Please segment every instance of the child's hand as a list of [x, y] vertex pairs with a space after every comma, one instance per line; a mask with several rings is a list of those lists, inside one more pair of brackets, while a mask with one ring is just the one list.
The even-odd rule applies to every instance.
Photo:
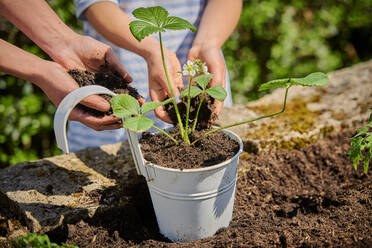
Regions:
[[[171, 93], [168, 84], [166, 76], [164, 70], [160, 52], [157, 46], [153, 52], [150, 56], [146, 58], [148, 68], [149, 90], [150, 96], [153, 101], [160, 102], [164, 101], [167, 97], [171, 98]], [[183, 88], [182, 74], [177, 72], [181, 72], [181, 68], [180, 63], [175, 53], [168, 50], [169, 49], [164, 48], [164, 54], [167, 68], [170, 79], [175, 96], [180, 95], [178, 87]], [[172, 122], [167, 113], [162, 107], [155, 108], [155, 114], [161, 119], [166, 122], [171, 123]]]
[[[214, 74], [209, 86], [217, 85], [221, 85], [222, 87], [226, 88], [226, 69], [224, 61], [220, 52], [220, 49], [209, 46], [203, 46], [205, 47], [197, 46], [193, 46], [190, 50], [188, 56], [188, 60], [200, 59], [201, 61], [205, 62], [208, 67], [208, 72]], [[216, 100], [215, 103], [215, 113], [218, 115], [222, 110], [223, 102]]]

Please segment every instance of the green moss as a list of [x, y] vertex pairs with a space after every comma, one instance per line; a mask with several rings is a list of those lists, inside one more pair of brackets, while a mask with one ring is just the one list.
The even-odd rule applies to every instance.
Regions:
[[[268, 123], [262, 123], [258, 129], [246, 134], [245, 138], [250, 139], [261, 140], [260, 144], [262, 148], [269, 147], [273, 147], [286, 150], [300, 149], [313, 143], [320, 138], [325, 137], [329, 137], [334, 129], [333, 125], [321, 128], [319, 135], [307, 137], [296, 137], [286, 141], [281, 134], [283, 130], [290, 131], [296, 131], [302, 134], [305, 134], [316, 128], [316, 124], [315, 120], [321, 113], [317, 111], [312, 111], [307, 108], [307, 103], [319, 102], [322, 96], [318, 95], [315, 95], [304, 101], [301, 97], [294, 98], [291, 102], [287, 103], [287, 107], [284, 113], [274, 117], [275, 120]], [[278, 111], [282, 108], [282, 104], [272, 104], [250, 108], [259, 114], [265, 114]]]
[[[314, 119], [315, 119], [321, 114], [318, 112], [311, 111], [307, 108], [307, 104], [311, 102], [317, 102], [320, 100], [320, 96], [316, 95], [305, 101], [300, 98], [296, 98], [291, 102], [287, 103], [287, 107], [284, 113], [283, 113], [272, 118], [279, 121], [275, 123], [272, 122], [268, 124], [263, 123], [259, 129], [247, 134], [245, 138], [263, 139], [277, 136], [277, 131], [279, 127], [292, 131], [297, 131], [302, 134], [308, 132], [315, 127], [315, 123]], [[273, 104], [269, 105], [266, 105], [249, 108], [251, 109], [259, 114], [266, 114], [276, 112], [281, 110], [283, 104]]]

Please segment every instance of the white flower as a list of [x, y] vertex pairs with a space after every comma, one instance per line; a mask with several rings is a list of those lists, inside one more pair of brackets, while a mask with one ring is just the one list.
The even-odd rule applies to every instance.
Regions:
[[202, 72], [206, 74], [209, 74], [208, 69], [208, 68], [204, 63], [202, 67]]
[[198, 65], [195, 65], [192, 61], [188, 60], [186, 64], [183, 65], [183, 73], [182, 71], [183, 76], [194, 76], [196, 74], [197, 66]]

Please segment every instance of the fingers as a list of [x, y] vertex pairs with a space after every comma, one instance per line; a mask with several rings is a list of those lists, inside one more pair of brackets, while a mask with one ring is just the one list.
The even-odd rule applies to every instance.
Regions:
[[69, 120], [71, 120], [78, 121], [91, 128], [97, 131], [108, 130], [118, 129], [123, 127], [122, 120], [112, 115], [110, 116], [96, 117], [76, 109], [75, 109], [70, 113]]
[[164, 109], [162, 105], [161, 107], [156, 108], [154, 111], [156, 116], [163, 121], [168, 123], [171, 124], [173, 123], [168, 114]]
[[111, 48], [109, 48], [105, 56], [105, 60], [107, 64], [108, 67], [114, 72], [116, 71], [120, 73], [126, 82], [129, 83], [133, 81], [133, 79], [122, 66], [119, 60], [114, 53]]
[[82, 104], [88, 107], [95, 109], [99, 111], [104, 112], [108, 111], [110, 109], [110, 105], [108, 101], [107, 101], [103, 98], [97, 95], [93, 95], [88, 97], [87, 97], [80, 102]]
[[[160, 89], [152, 88], [150, 86], [150, 96], [153, 102], [162, 102], [167, 96], [164, 90]], [[172, 124], [172, 122], [167, 112], [165, 111], [163, 106], [160, 106], [154, 110], [156, 116], [163, 121]]]

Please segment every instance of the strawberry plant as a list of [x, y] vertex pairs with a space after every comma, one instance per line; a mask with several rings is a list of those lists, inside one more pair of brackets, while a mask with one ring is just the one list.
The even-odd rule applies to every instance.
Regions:
[[357, 130], [357, 132], [351, 139], [351, 148], [348, 153], [349, 156], [353, 163], [355, 170], [357, 170], [359, 162], [361, 162], [362, 160], [363, 165], [364, 173], [368, 173], [369, 164], [372, 158], [372, 108], [368, 123], [367, 125]]
[[[154, 33], [158, 34], [163, 65], [164, 70], [171, 93], [171, 98], [161, 102], [148, 102], [140, 106], [136, 99], [128, 95], [118, 95], [111, 99], [112, 107], [115, 115], [120, 118], [126, 118], [122, 125], [128, 129], [137, 132], [142, 132], [154, 128], [168, 137], [178, 146], [179, 141], [170, 136], [167, 132], [155, 126], [153, 121], [145, 116], [144, 114], [168, 103], [172, 102], [174, 106], [182, 139], [185, 144], [192, 145], [210, 134], [221, 130], [227, 128], [252, 122], [280, 114], [285, 111], [288, 91], [293, 85], [306, 86], [320, 86], [324, 85], [328, 82], [328, 78], [326, 74], [319, 72], [312, 73], [303, 78], [290, 78], [273, 80], [261, 85], [260, 90], [269, 90], [275, 88], [282, 87], [286, 90], [282, 109], [277, 112], [265, 115], [244, 121], [238, 122], [228, 125], [207, 131], [200, 137], [190, 142], [189, 135], [193, 130], [195, 130], [200, 108], [206, 94], [220, 101], [224, 101], [227, 95], [225, 89], [220, 86], [214, 86], [210, 87], [209, 83], [213, 76], [209, 73], [206, 64], [199, 60], [189, 61], [183, 66], [182, 74], [189, 77], [189, 86], [181, 92], [181, 97], [187, 97], [186, 119], [185, 126], [183, 125], [170, 79], [168, 73], [164, 58], [162, 39], [162, 32], [169, 30], [176, 30], [189, 29], [194, 32], [196, 31], [195, 26], [181, 18], [173, 16], [169, 16], [168, 11], [160, 6], [145, 8], [139, 8], [133, 11], [134, 17], [140, 19], [130, 22], [130, 29], [134, 37], [139, 41], [148, 36]], [[201, 99], [197, 111], [196, 116], [191, 124], [189, 119], [190, 107], [190, 99], [200, 95]]]

